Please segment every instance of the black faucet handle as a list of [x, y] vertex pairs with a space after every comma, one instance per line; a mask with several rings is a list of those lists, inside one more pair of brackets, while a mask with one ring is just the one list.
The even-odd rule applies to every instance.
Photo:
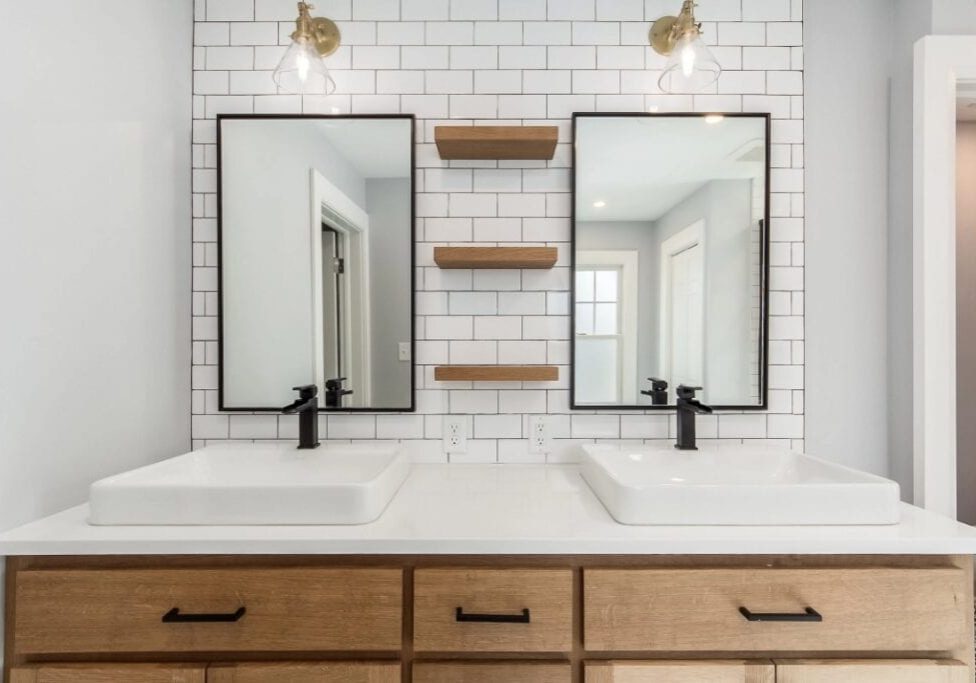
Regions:
[[301, 399], [307, 399], [314, 398], [318, 393], [318, 387], [314, 384], [310, 384], [308, 385], [302, 385], [293, 387], [293, 391], [298, 391]]
[[348, 378], [344, 377], [339, 377], [326, 380], [325, 385], [327, 391], [332, 391], [337, 390], [342, 388], [342, 383]]
[[653, 377], [649, 377], [647, 380], [651, 382], [653, 391], [664, 391], [668, 389], [668, 382], [665, 380]]
[[682, 384], [677, 387], [676, 392], [678, 398], [683, 399], [694, 399], [697, 391], [700, 391], [704, 388], [700, 386], [689, 386]]

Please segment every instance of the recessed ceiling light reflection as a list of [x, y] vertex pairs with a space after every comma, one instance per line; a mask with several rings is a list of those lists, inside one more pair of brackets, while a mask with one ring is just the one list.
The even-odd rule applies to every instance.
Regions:
[[598, 208], [602, 208], [606, 206], [606, 202], [602, 200], [598, 200], [593, 203], [593, 207]]
[[724, 115], [720, 114], [709, 114], [704, 117], [705, 122], [709, 124], [716, 124], [724, 120]]

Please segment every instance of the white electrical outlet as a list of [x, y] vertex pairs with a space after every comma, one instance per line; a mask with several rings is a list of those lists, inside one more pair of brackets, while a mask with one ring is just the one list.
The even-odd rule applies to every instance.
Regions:
[[411, 361], [411, 346], [410, 342], [399, 342], [398, 345], [398, 361]]
[[459, 416], [451, 416], [449, 415], [444, 417], [442, 437], [444, 452], [449, 454], [454, 453], [467, 453], [467, 420]]
[[529, 452], [539, 454], [549, 453], [551, 450], [551, 444], [547, 421], [544, 416], [532, 416], [529, 420]]

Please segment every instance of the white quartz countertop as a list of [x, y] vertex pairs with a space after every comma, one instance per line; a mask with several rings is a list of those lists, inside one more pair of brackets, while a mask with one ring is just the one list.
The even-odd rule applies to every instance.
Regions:
[[526, 555], [659, 554], [976, 554], [976, 529], [906, 504], [902, 505], [900, 524], [885, 526], [627, 526], [616, 523], [581, 478], [576, 466], [416, 464], [400, 491], [377, 522], [353, 526], [92, 526], [87, 523], [88, 507], [84, 504], [0, 535], [0, 555], [271, 554], [389, 554], [521, 554]]

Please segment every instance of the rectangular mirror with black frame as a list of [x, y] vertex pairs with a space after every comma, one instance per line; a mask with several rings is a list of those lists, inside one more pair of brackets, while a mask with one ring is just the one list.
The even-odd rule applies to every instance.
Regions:
[[769, 116], [765, 114], [697, 114], [579, 113], [574, 115], [572, 338], [572, 407], [578, 409], [674, 409], [677, 386], [701, 387], [697, 397], [717, 409], [760, 409], [766, 406], [766, 364], [768, 313]]
[[410, 411], [414, 409], [413, 328], [414, 254], [414, 118], [410, 115], [315, 116], [281, 115], [226, 115], [218, 117], [218, 227], [220, 298], [220, 410], [276, 411], [295, 400], [294, 387], [315, 384], [322, 397], [329, 382], [342, 379], [343, 393], [331, 392], [336, 401], [321, 403], [324, 410]]

